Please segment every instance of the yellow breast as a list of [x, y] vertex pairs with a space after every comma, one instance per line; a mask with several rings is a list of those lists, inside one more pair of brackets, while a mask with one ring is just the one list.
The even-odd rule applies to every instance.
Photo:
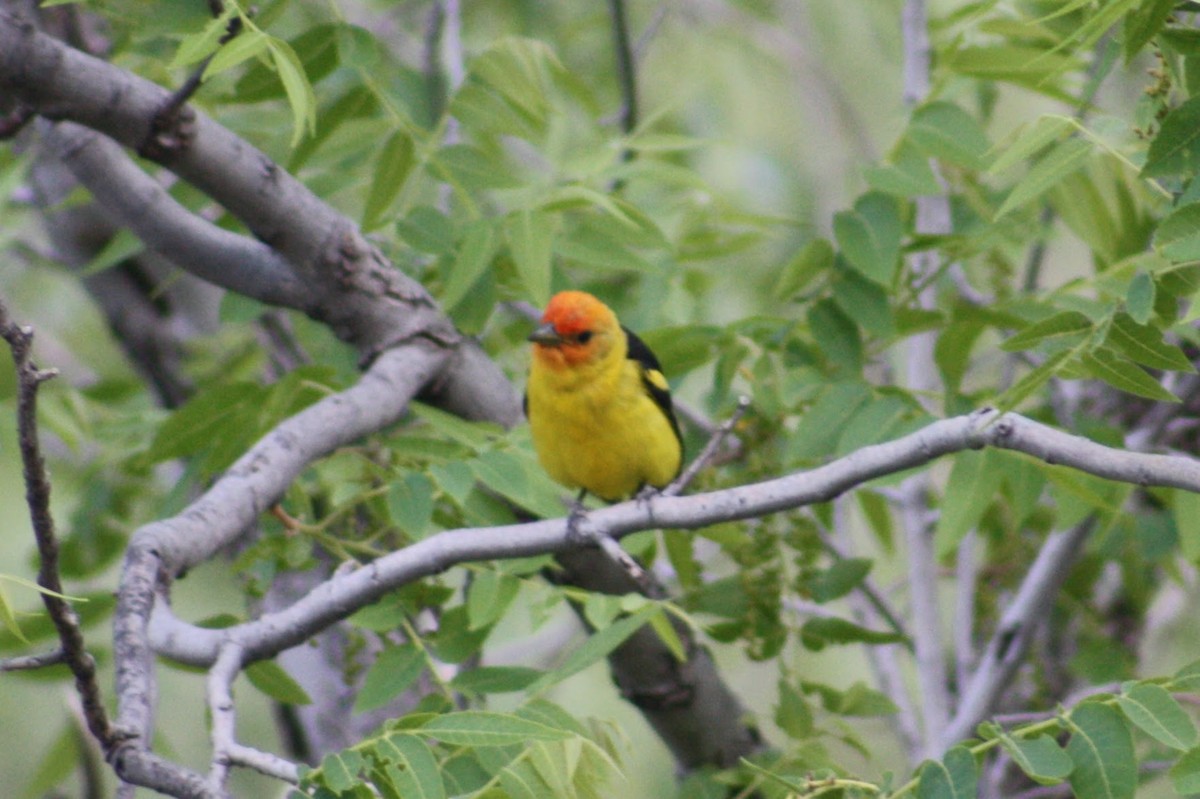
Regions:
[[624, 347], [615, 348], [614, 357], [565, 373], [561, 370], [540, 368], [536, 358], [532, 365], [527, 393], [532, 438], [540, 461], [553, 479], [569, 487], [583, 489], [603, 499], [613, 501], [629, 497], [644, 485], [664, 487], [678, 474], [683, 453], [669, 419], [645, 390], [640, 365], [624, 356]]

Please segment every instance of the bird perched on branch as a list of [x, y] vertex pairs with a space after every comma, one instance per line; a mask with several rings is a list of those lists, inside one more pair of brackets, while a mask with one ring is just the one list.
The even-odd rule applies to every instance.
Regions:
[[667, 382], [656, 357], [641, 339], [619, 323], [613, 311], [595, 297], [582, 291], [561, 291], [550, 300], [539, 325], [528, 338], [534, 345], [525, 403], [537, 456], [550, 476], [567, 487], [580, 489], [580, 500], [588, 492], [610, 502], [628, 498], [646, 486], [663, 488], [678, 475], [682, 462], [682, 441]]

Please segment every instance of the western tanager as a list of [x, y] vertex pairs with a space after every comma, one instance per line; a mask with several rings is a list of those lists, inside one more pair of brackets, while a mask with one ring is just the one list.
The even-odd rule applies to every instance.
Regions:
[[539, 325], [529, 337], [534, 346], [525, 403], [537, 456], [550, 476], [560, 483], [612, 502], [629, 497], [645, 486], [664, 487], [681, 471], [682, 441], [669, 390], [659, 362], [643, 341], [619, 323], [613, 311], [595, 297], [582, 291], [564, 291], [551, 298]]

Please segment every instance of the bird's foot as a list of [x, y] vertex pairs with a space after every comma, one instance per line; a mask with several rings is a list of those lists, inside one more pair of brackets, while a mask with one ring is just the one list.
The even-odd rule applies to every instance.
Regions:
[[580, 498], [570, 504], [567, 520], [567, 542], [573, 546], [583, 546], [594, 542], [594, 538], [581, 528], [587, 516], [587, 510]]
[[651, 485], [644, 485], [634, 494], [633, 499], [639, 503], [645, 503], [654, 497], [658, 496], [662, 493], [662, 489], [656, 487]]

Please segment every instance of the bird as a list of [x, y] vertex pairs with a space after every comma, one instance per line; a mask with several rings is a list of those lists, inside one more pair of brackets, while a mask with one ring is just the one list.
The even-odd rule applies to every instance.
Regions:
[[680, 472], [683, 455], [682, 435], [674, 413], [670, 391], [657, 357], [637, 335], [619, 323], [616, 313], [594, 296], [580, 290], [565, 290], [552, 296], [538, 326], [527, 338], [532, 344], [532, 356], [524, 403], [536, 455], [546, 472], [558, 483], [578, 491], [577, 508], [588, 493], [611, 503], [667, 486]]

